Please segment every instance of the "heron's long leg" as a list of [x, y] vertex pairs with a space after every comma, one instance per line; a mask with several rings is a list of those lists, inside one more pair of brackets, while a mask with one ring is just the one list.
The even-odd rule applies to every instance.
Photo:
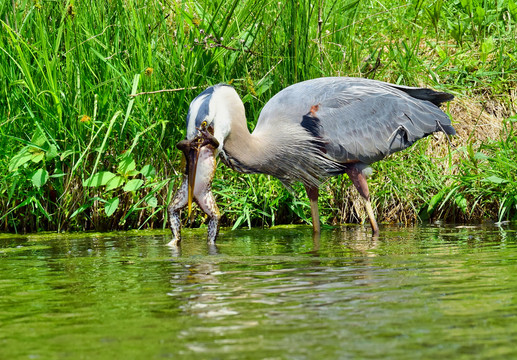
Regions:
[[352, 181], [359, 193], [365, 201], [365, 205], [369, 218], [372, 229], [373, 235], [378, 235], [379, 231], [379, 228], [374, 215], [370, 200], [370, 196], [368, 186], [365, 175], [361, 171], [355, 167], [350, 167], [346, 172]]
[[209, 217], [208, 230], [207, 240], [209, 244], [215, 244], [215, 240], [218, 234], [219, 227], [220, 213], [218, 208], [213, 194], [209, 186], [204, 193], [200, 197], [196, 196], [196, 201], [200, 207]]
[[188, 179], [187, 175], [183, 175], [183, 181], [179, 189], [176, 193], [168, 208], [168, 212], [169, 216], [170, 226], [173, 236], [173, 238], [169, 244], [174, 246], [178, 245], [181, 240], [181, 223], [179, 211], [185, 207], [186, 207], [188, 200]]
[[379, 234], [379, 228], [374, 215], [373, 210], [371, 203], [369, 199], [365, 199], [365, 205], [370, 221], [372, 229], [372, 235], [374, 235], [374, 236]]
[[320, 232], [319, 209], [318, 208], [318, 187], [313, 186], [305, 185], [305, 187], [308, 197], [310, 201], [312, 221], [313, 223], [313, 231], [315, 234], [319, 234]]

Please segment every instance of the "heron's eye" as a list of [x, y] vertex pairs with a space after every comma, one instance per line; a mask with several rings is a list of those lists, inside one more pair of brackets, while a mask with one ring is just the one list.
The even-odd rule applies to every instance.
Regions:
[[201, 127], [205, 128], [207, 125], [207, 121], [203, 121], [201, 124]]

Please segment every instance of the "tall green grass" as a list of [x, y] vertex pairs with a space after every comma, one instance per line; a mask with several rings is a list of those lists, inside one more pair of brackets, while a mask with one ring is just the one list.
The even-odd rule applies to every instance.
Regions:
[[[423, 84], [464, 96], [486, 93], [513, 109], [511, 90], [515, 88], [517, 63], [516, 34], [517, 6], [514, 0], [457, 0], [369, 1], [353, 0], [278, 2], [224, 0], [220, 1], [158, 2], [119, 0], [100, 2], [16, 0], [0, 2], [0, 212], [1, 230], [12, 231], [107, 229], [165, 226], [167, 205], [181, 177], [180, 155], [173, 145], [184, 136], [185, 118], [190, 100], [205, 87], [220, 82], [232, 83], [244, 99], [251, 129], [264, 103], [284, 86], [310, 78], [334, 75], [367, 77], [410, 85]], [[380, 217], [388, 221], [408, 221], [439, 216], [454, 220], [459, 210], [461, 220], [484, 217], [515, 218], [514, 188], [510, 187], [511, 180], [487, 187], [485, 182], [462, 182], [472, 170], [463, 165], [470, 160], [468, 142], [453, 151], [465, 153], [456, 164], [460, 178], [450, 177], [442, 165], [447, 159], [432, 159], [426, 150], [432, 139], [376, 165], [376, 172], [370, 183]], [[220, 167], [214, 187], [223, 212], [223, 224], [237, 226], [258, 226], [309, 220], [309, 209], [301, 186], [290, 193], [276, 180], [263, 176], [240, 175]], [[328, 223], [362, 220], [363, 215], [354, 206], [348, 179], [329, 179], [322, 194], [322, 218]], [[505, 161], [488, 160], [500, 156], [489, 152], [483, 164], [501, 164], [501, 170], [515, 162], [515, 154], [508, 150]], [[484, 144], [473, 152], [484, 153], [513, 136], [505, 132], [499, 142]], [[502, 186], [512, 196], [498, 196]], [[466, 200], [448, 194], [462, 191]], [[471, 201], [478, 210], [469, 212]], [[178, 91], [146, 93], [165, 89]]]
[[443, 217], [470, 221], [474, 219], [491, 219], [501, 223], [517, 219], [517, 130], [515, 125], [517, 117], [513, 116], [503, 122], [503, 130], [499, 139], [487, 142], [476, 146], [470, 143], [460, 149], [464, 154], [462, 161], [457, 164], [458, 173], [451, 177], [451, 182], [434, 195], [429, 204], [428, 213], [436, 210], [439, 215]]

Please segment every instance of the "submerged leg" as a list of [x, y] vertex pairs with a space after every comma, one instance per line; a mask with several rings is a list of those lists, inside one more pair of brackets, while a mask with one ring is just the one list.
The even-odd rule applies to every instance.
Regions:
[[215, 244], [215, 241], [218, 234], [219, 226], [220, 214], [213, 194], [210, 187], [200, 196], [196, 196], [196, 201], [202, 210], [208, 215], [209, 219], [207, 236], [207, 240], [209, 244]]
[[352, 181], [359, 193], [365, 201], [365, 205], [369, 218], [370, 223], [372, 228], [372, 235], [379, 235], [379, 228], [374, 215], [370, 200], [370, 196], [368, 186], [365, 175], [359, 169], [354, 166], [349, 168], [346, 172]]
[[305, 187], [308, 197], [310, 201], [312, 221], [313, 223], [313, 233], [316, 234], [320, 234], [320, 223], [319, 219], [318, 198], [318, 187], [314, 186], [305, 185]]
[[178, 245], [181, 240], [181, 229], [180, 210], [187, 206], [188, 198], [188, 178], [185, 174], [183, 177], [183, 181], [180, 187], [177, 191], [175, 195], [168, 208], [168, 212], [169, 216], [170, 226], [173, 236], [173, 238], [169, 244], [174, 246]]

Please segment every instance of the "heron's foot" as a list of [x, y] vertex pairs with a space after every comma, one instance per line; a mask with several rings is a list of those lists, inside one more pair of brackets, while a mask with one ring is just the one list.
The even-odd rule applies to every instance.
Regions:
[[174, 248], [178, 248], [180, 244], [181, 240], [181, 238], [173, 238], [168, 244], [167, 242], [167, 246], [174, 247]]
[[178, 246], [181, 240], [181, 221], [180, 217], [179, 210], [175, 208], [171, 205], [168, 210], [169, 216], [170, 226], [173, 238], [168, 244], [170, 246]]
[[372, 229], [372, 238], [373, 240], [377, 240], [379, 238], [379, 234], [380, 234], [379, 228], [375, 229]]
[[173, 237], [171, 241], [167, 244], [170, 246], [178, 246], [181, 241], [181, 229], [179, 226], [175, 228], [174, 226], [173, 228], [173, 223], [171, 219], [171, 229]]

